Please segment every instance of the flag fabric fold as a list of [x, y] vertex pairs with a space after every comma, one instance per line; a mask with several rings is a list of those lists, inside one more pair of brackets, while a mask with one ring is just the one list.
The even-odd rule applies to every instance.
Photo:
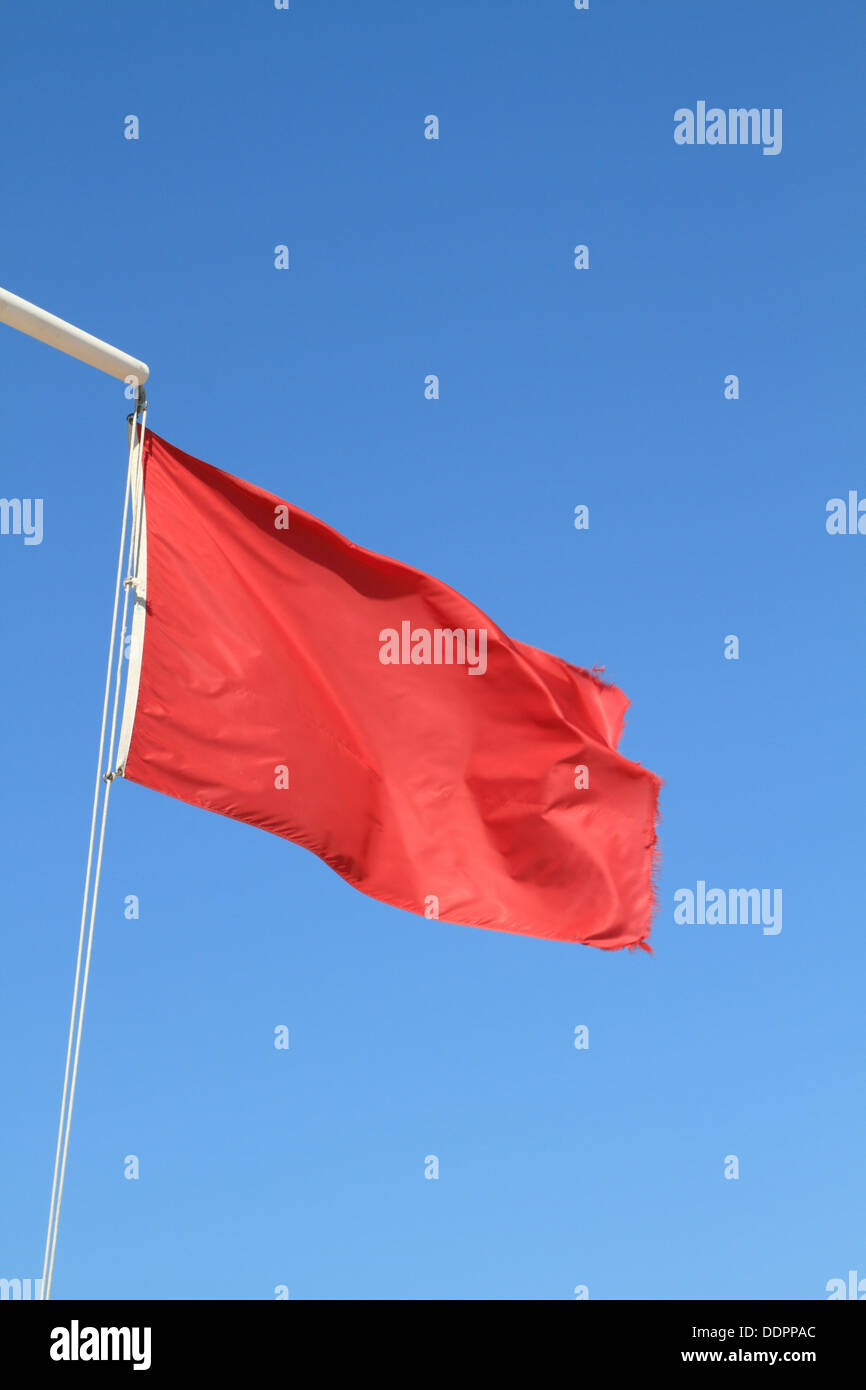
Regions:
[[477, 607], [445, 584], [405, 564], [360, 548], [316, 518], [251, 484], [200, 461], [147, 431], [143, 453], [147, 561], [146, 614], [131, 739], [122, 769], [125, 779], [284, 837], [313, 851], [349, 883], [384, 903], [444, 921], [614, 949], [646, 944], [651, 924], [659, 778], [616, 752], [628, 702], [617, 688], [551, 654], [510, 638]]

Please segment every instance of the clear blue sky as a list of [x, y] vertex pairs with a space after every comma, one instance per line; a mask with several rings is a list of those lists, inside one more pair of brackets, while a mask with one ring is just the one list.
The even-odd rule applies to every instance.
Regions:
[[[606, 672], [633, 700], [622, 750], [665, 778], [655, 955], [611, 953], [430, 922], [366, 899], [300, 847], [126, 784], [114, 790], [54, 1296], [267, 1299], [284, 1283], [294, 1299], [567, 1299], [584, 1283], [593, 1298], [822, 1298], [827, 1280], [866, 1268], [863, 1179], [864, 743], [863, 537], [827, 535], [826, 501], [866, 487], [863, 448], [863, 12], [859, 2], [593, 0], [585, 13], [566, 0], [296, 1], [283, 13], [266, 0], [36, 7], [13, 0], [2, 13], [2, 284], [149, 361], [152, 427], [181, 448], [284, 496], [362, 544], [428, 570], [468, 595], [514, 636]], [[44, 543], [0, 535], [2, 915], [0, 919], [0, 1277], [40, 1273], [75, 951], [126, 448], [124, 392], [108, 378], [0, 327], [0, 496], [44, 499]], [[673, 112], [697, 104], [784, 109], [783, 152], [675, 145]], [[696, 884], [783, 889], [783, 930], [675, 924], [673, 893]], [[590, 270], [572, 268], [575, 244], [590, 246]], [[590, 505], [590, 530], [573, 529], [576, 504]], [[272, 1047], [277, 1024], [291, 1028], [289, 1052]], [[140, 1157], [140, 1180], [123, 1179], [125, 1155]], [[140, 921], [124, 920], [126, 895], [140, 896]], [[286, 243], [292, 268], [274, 270], [274, 246]], [[726, 635], [739, 635], [740, 660], [723, 659]], [[439, 401], [423, 399], [429, 372], [442, 381]], [[438, 143], [422, 135], [427, 114], [441, 119]], [[128, 114], [140, 117], [140, 140], [122, 138]], [[722, 395], [728, 373], [740, 376], [740, 400]], [[589, 1051], [572, 1046], [578, 1024], [590, 1027]], [[428, 1154], [440, 1158], [439, 1181], [423, 1178]], [[739, 1180], [722, 1176], [728, 1154], [740, 1158]]]

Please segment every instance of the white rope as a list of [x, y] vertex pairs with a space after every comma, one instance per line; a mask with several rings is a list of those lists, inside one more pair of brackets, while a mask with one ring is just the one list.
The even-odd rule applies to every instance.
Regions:
[[[143, 410], [138, 438], [134, 417], [130, 433], [128, 469], [121, 530], [102, 718], [78, 948], [58, 1133], [41, 1288], [41, 1299], [48, 1300], [50, 1296], [75, 1092], [103, 853], [108, 803], [112, 778], [104, 779], [102, 773], [108, 712], [121, 587], [124, 593], [120, 644], [117, 656], [115, 693], [108, 746], [111, 753], [114, 746], [126, 627], [129, 587], [121, 585], [123, 557], [131, 496], [135, 490], [145, 432], [146, 404]], [[143, 486], [140, 482], [134, 499], [128, 565], [132, 565], [137, 537], [139, 513], [143, 503]], [[104, 789], [95, 872], [91, 889], [91, 874], [100, 792]], [[90, 912], [83, 980], [80, 972], [89, 904]], [[109, 768], [115, 761], [109, 757]]]

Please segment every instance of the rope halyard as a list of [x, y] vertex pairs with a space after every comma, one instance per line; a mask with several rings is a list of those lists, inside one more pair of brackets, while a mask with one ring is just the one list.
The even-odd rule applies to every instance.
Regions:
[[[50, 1298], [81, 1042], [102, 863], [109, 795], [114, 775], [114, 753], [129, 594], [136, 580], [122, 581], [124, 551], [132, 501], [132, 521], [129, 529], [128, 576], [136, 573], [143, 507], [141, 462], [146, 423], [147, 405], [142, 392], [131, 418], [128, 467], [119, 548], [101, 726], [73, 994], [41, 1286], [41, 1299]], [[103, 773], [112, 675], [115, 674], [115, 685], [109, 738], [107, 771]], [[116, 645], [118, 612], [123, 591], [120, 643]], [[98, 841], [95, 830], [100, 819]], [[94, 847], [96, 843], [96, 856], [94, 872]]]

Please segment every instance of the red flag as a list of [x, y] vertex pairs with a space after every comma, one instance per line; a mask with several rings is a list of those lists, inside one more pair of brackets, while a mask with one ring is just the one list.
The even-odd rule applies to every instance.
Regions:
[[616, 752], [628, 701], [619, 690], [561, 659], [508, 637], [480, 610], [445, 584], [400, 562], [360, 548], [315, 518], [247, 482], [204, 464], [148, 431], [144, 447], [146, 538], [146, 620], [134, 721], [124, 777], [197, 806], [258, 826], [307, 847], [363, 892], [402, 909], [456, 923], [612, 948], [645, 944], [653, 909], [652, 878], [659, 778]]

